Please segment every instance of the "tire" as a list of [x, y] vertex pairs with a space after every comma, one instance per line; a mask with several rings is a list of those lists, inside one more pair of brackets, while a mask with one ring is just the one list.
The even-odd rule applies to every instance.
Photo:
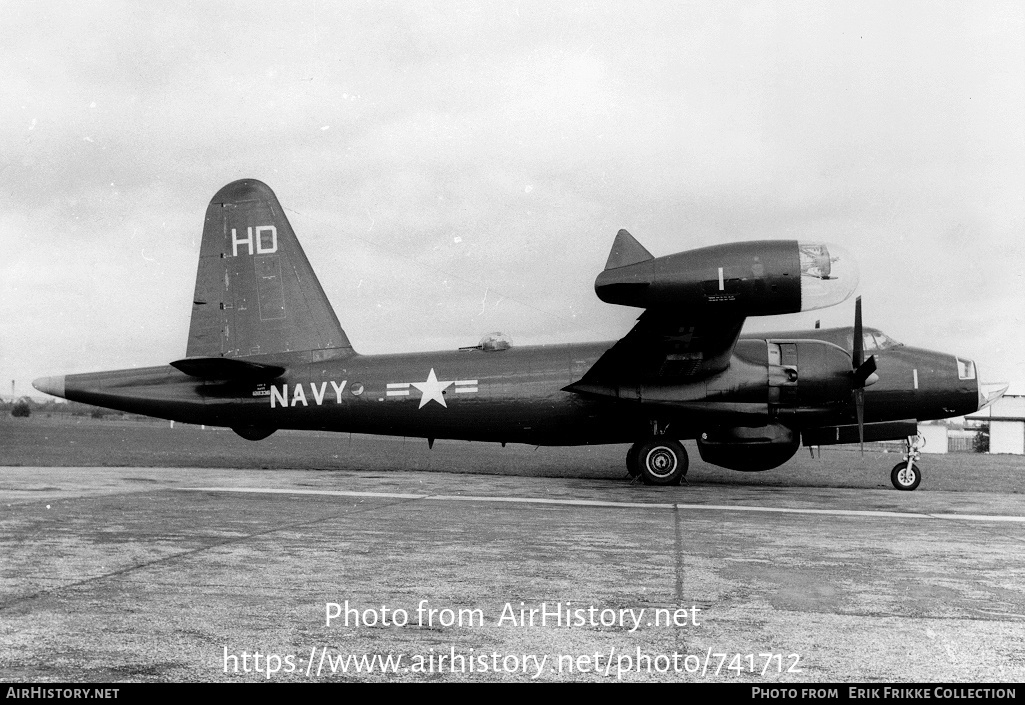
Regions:
[[920, 466], [914, 463], [908, 471], [908, 463], [906, 461], [896, 464], [891, 472], [891, 482], [896, 489], [904, 491], [913, 491], [919, 486], [922, 476]]
[[654, 438], [638, 445], [638, 467], [641, 479], [647, 484], [662, 486], [679, 484], [686, 474], [688, 467], [688, 457], [686, 451], [678, 441], [662, 438]]
[[632, 477], [637, 477], [640, 473], [638, 459], [641, 443], [635, 443], [629, 448], [626, 458], [626, 466], [628, 474]]

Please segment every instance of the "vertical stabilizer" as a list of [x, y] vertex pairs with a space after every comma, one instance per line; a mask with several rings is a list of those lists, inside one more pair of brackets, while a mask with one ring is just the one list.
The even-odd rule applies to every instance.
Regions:
[[615, 239], [604, 270], [614, 269], [653, 259], [652, 255], [625, 229], [619, 230]]
[[227, 184], [212, 198], [206, 213], [187, 349], [187, 357], [219, 356], [237, 357], [288, 352], [337, 349], [351, 351], [351, 346], [276, 197], [269, 187], [257, 180], [247, 179]]

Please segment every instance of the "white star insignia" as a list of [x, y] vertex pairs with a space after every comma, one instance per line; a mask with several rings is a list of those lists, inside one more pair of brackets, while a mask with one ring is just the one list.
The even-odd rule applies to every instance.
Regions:
[[427, 380], [422, 383], [412, 383], [413, 386], [422, 392], [419, 408], [423, 408], [426, 404], [432, 400], [436, 401], [444, 407], [448, 408], [443, 393], [449, 386], [453, 384], [453, 381], [442, 382], [437, 379], [434, 369], [431, 367]]

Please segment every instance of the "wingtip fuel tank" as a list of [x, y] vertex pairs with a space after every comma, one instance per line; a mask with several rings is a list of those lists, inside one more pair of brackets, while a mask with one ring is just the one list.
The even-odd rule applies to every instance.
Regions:
[[791, 241], [752, 241], [726, 244], [690, 250], [662, 257], [642, 258], [647, 251], [624, 231], [619, 231], [607, 267], [596, 279], [595, 289], [599, 298], [608, 303], [639, 307], [727, 313], [744, 316], [759, 316], [802, 312], [833, 306], [847, 299], [857, 288], [859, 277], [856, 262], [843, 248], [832, 244]]

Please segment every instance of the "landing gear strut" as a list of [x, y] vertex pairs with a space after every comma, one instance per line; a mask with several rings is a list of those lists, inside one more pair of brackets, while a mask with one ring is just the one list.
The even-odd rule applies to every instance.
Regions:
[[680, 484], [687, 472], [689, 463], [687, 452], [679, 442], [662, 436], [658, 436], [633, 444], [627, 455], [627, 469], [631, 476], [640, 477], [645, 484], [654, 485], [675, 485]]
[[904, 461], [895, 465], [891, 472], [891, 482], [896, 489], [904, 491], [913, 491], [920, 485], [922, 474], [918, 462], [921, 456], [920, 448], [924, 445], [922, 437], [917, 436], [909, 436], [905, 442]]

